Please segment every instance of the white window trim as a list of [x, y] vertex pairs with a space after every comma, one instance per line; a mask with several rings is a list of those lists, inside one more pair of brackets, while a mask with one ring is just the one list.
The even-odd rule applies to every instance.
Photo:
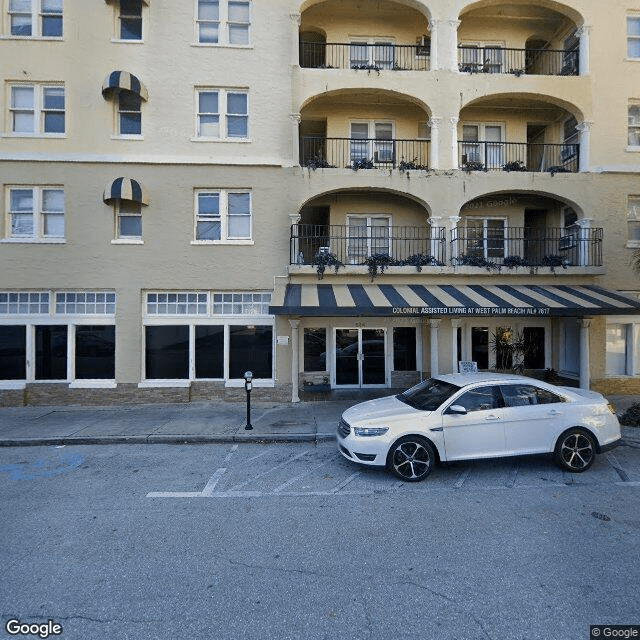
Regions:
[[[45, 212], [43, 210], [43, 191], [48, 190], [53, 190], [62, 191], [64, 196], [64, 187], [61, 185], [22, 185], [12, 184], [6, 185], [5, 194], [5, 219], [4, 226], [5, 232], [0, 240], [0, 244], [4, 243], [23, 244], [65, 244], [67, 241], [67, 219], [66, 200], [65, 202], [62, 214], [64, 222], [64, 236], [47, 236], [43, 234]], [[11, 236], [11, 190], [32, 190], [34, 194], [33, 200], [34, 232], [32, 236]]]
[[[372, 255], [372, 239], [370, 231], [373, 226], [371, 222], [373, 218], [385, 218], [388, 222], [387, 228], [389, 231], [388, 240], [389, 250], [388, 254], [392, 257], [393, 250], [391, 236], [391, 230], [393, 223], [392, 214], [386, 213], [350, 213], [346, 215], [347, 238], [347, 254], [349, 257], [349, 246], [351, 225], [351, 221], [360, 220], [365, 220], [367, 229], [367, 238], [366, 255], [353, 254], [353, 260], [359, 261], [364, 258]], [[360, 262], [351, 262], [351, 264], [357, 264]]]
[[[636, 128], [640, 129], [640, 102], [634, 101], [630, 101], [628, 105], [627, 114], [627, 140], [628, 140], [630, 128], [632, 126]], [[630, 111], [633, 107], [637, 108], [639, 112], [639, 115], [633, 117], [638, 119], [638, 122], [632, 125], [630, 121], [632, 117]], [[634, 145], [627, 144], [626, 151], [636, 152], [640, 151], [640, 144]]]
[[[498, 49], [506, 49], [506, 45], [505, 41], [462, 41], [458, 43], [460, 47], [476, 47], [478, 50], [487, 48]], [[481, 70], [485, 62], [463, 61], [458, 63], [461, 65], [470, 64], [474, 64], [478, 65], [478, 70]], [[500, 70], [492, 73], [500, 73], [504, 72], [505, 58], [504, 51], [500, 63]]]
[[148, 12], [148, 7], [146, 3], [141, 0], [141, 4], [142, 10], [141, 14], [142, 26], [141, 39], [123, 39], [119, 37], [121, 24], [120, 23], [120, 1], [118, 0], [113, 1], [114, 19], [114, 24], [113, 31], [114, 35], [110, 42], [121, 44], [144, 44], [147, 36]]
[[[8, 102], [6, 112], [7, 116], [5, 137], [24, 138], [66, 138], [68, 133], [68, 120], [67, 116], [68, 110], [66, 89], [64, 84], [59, 82], [13, 82], [8, 82], [7, 98]], [[13, 131], [13, 112], [20, 110], [12, 108], [11, 104], [13, 87], [30, 87], [34, 89], [34, 102], [33, 106], [34, 120], [34, 130], [30, 132], [19, 132]], [[53, 111], [44, 108], [44, 90], [50, 88], [62, 88], [64, 92], [65, 103], [65, 107], [62, 113], [64, 114], [64, 132], [48, 132], [44, 131], [44, 116], [47, 111]]]
[[[640, 227], [640, 195], [630, 195], [627, 199], [627, 237], [626, 248], [640, 248], [640, 239], [630, 239], [628, 232], [629, 223], [636, 222]], [[637, 202], [637, 205], [632, 203]], [[633, 215], [632, 212], [632, 207], [633, 209]]]
[[607, 329], [609, 325], [620, 325], [626, 328], [625, 342], [626, 350], [625, 374], [609, 374], [606, 360], [608, 353], [606, 349], [607, 343], [605, 337], [605, 374], [607, 378], [631, 378], [640, 376], [640, 359], [635, 352], [635, 345], [640, 344], [640, 316], [607, 316], [606, 321]]
[[198, 0], [194, 1], [194, 40], [192, 46], [199, 47], [213, 47], [228, 48], [249, 49], [253, 48], [252, 39], [253, 13], [253, 3], [249, 2], [248, 42], [244, 44], [229, 43], [229, 26], [236, 23], [231, 23], [228, 18], [228, 6], [229, 0], [220, 0], [219, 7], [218, 32], [218, 43], [199, 42]]
[[[351, 67], [353, 60], [351, 57], [351, 46], [363, 45], [367, 45], [367, 60], [365, 64], [373, 67], [377, 67], [375, 57], [375, 46], [389, 46], [394, 47], [396, 43], [395, 38], [388, 36], [349, 36], [349, 43], [350, 47], [349, 54], [349, 66]], [[391, 69], [395, 63], [395, 53], [393, 53], [393, 59], [389, 61], [384, 60], [381, 62], [391, 62]], [[383, 66], [379, 69], [387, 69], [387, 66]]]
[[[197, 188], [194, 193], [194, 224], [192, 245], [254, 245], [253, 232], [253, 199], [251, 189], [243, 188], [213, 188], [209, 189], [203, 188]], [[197, 239], [196, 237], [199, 218], [198, 207], [198, 195], [204, 193], [215, 193], [219, 194], [219, 205], [221, 229], [221, 238], [217, 240]], [[229, 218], [228, 197], [230, 193], [241, 193], [249, 195], [249, 209], [250, 235], [246, 238], [232, 238], [228, 237]]]
[[[197, 86], [195, 89], [195, 131], [191, 141], [202, 142], [229, 142], [233, 143], [242, 142], [250, 142], [250, 108], [249, 89], [245, 87], [211, 87]], [[227, 97], [229, 93], [245, 94], [247, 97], [247, 132], [246, 137], [227, 136], [228, 126], [228, 120]], [[199, 110], [199, 99], [200, 93], [208, 93], [218, 92], [218, 98], [219, 136], [204, 136], [199, 134], [200, 125], [199, 118], [201, 114]]]
[[640, 35], [633, 36], [628, 33], [628, 25], [630, 19], [634, 19], [640, 21], [640, 14], [628, 14], [625, 22], [627, 26], [626, 43], [627, 41], [627, 55], [625, 59], [632, 62], [640, 62], [640, 54], [636, 57], [630, 57], [628, 54], [628, 44], [630, 40], [637, 40], [640, 44]]
[[[62, 41], [64, 38], [64, 4], [62, 13], [59, 14], [62, 18], [62, 35], [56, 36], [42, 35], [42, 19], [43, 15], [42, 8], [42, 0], [32, 0], [31, 17], [31, 21], [32, 35], [15, 35], [11, 34], [11, 16], [9, 0], [6, 0], [6, 9], [4, 13], [4, 17], [6, 29], [2, 38], [24, 40], [31, 40], [35, 39], [49, 41]], [[58, 15], [58, 14], [47, 14], [50, 15]]]

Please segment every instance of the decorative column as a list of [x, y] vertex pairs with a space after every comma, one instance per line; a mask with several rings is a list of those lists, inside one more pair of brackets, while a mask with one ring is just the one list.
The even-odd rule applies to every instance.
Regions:
[[431, 117], [428, 123], [430, 127], [431, 131], [429, 167], [431, 169], [439, 169], [439, 152], [440, 126], [442, 122], [442, 118], [438, 117]]
[[451, 150], [450, 167], [447, 168], [455, 169], [459, 169], [458, 148], [458, 132], [457, 128], [458, 126], [459, 118], [455, 117], [451, 117], [449, 120], [449, 124], [451, 145]]
[[292, 166], [296, 166], [300, 165], [300, 149], [299, 130], [299, 126], [301, 119], [301, 113], [290, 113], [291, 125], [291, 136], [292, 146], [291, 150]]
[[293, 213], [289, 214], [290, 222], [290, 240], [291, 238], [290, 247], [290, 264], [304, 264], [304, 258], [300, 259], [299, 234], [298, 230], [293, 227], [299, 223], [301, 218], [300, 213]]
[[592, 227], [593, 219], [587, 218], [577, 219], [576, 224], [579, 228], [578, 235], [578, 266], [592, 266], [590, 258], [591, 235], [590, 232]]
[[443, 217], [434, 216], [436, 217], [429, 217], [428, 222], [431, 227], [430, 254], [435, 259], [440, 261], [440, 257], [441, 258], [439, 249], [440, 241], [439, 233], [440, 223]]
[[588, 75], [590, 72], [590, 38], [591, 26], [584, 24], [576, 30], [576, 36], [579, 37], [579, 75]]
[[458, 366], [458, 330], [462, 323], [462, 319], [451, 319], [452, 331], [452, 373], [459, 373]]
[[438, 329], [441, 321], [437, 319], [431, 319], [429, 323], [430, 325], [430, 365], [431, 369], [430, 374], [432, 376], [438, 375], [439, 371], [438, 344]]
[[580, 329], [580, 343], [579, 384], [581, 389], [590, 389], [590, 361], [589, 338], [589, 328], [591, 324], [591, 318], [580, 318], [578, 322]]
[[299, 66], [300, 61], [299, 58], [299, 46], [301, 17], [301, 13], [291, 13], [290, 17], [292, 24], [292, 42], [291, 65], [295, 67]]
[[453, 71], [458, 71], [458, 66], [457, 31], [461, 22], [458, 20], [440, 20], [435, 22], [440, 36], [438, 40], [438, 47], [439, 51], [438, 60], [438, 69]]
[[457, 224], [463, 219], [459, 216], [450, 216], [449, 219], [450, 251], [450, 258], [455, 267], [455, 261], [459, 256], [458, 233], [458, 229]]
[[291, 364], [292, 388], [292, 403], [296, 403], [300, 401], [298, 391], [299, 393], [299, 328], [300, 320], [296, 319], [292, 320], [290, 318], [289, 323], [291, 327], [291, 347], [292, 351]]
[[439, 68], [438, 55], [438, 43], [439, 21], [432, 19], [429, 22], [430, 36], [431, 40], [430, 63], [430, 70], [436, 70]]
[[590, 134], [592, 122], [584, 121], [576, 126], [576, 128], [579, 132], [579, 156], [578, 160], [579, 166], [578, 168], [580, 172], [586, 172], [590, 170], [590, 164], [589, 160], [590, 152]]

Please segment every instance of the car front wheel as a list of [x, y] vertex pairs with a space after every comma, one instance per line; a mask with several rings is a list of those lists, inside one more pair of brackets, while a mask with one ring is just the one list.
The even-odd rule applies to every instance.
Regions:
[[435, 456], [432, 445], [425, 439], [418, 436], [407, 436], [400, 439], [393, 444], [388, 455], [388, 466], [395, 475], [401, 479], [408, 482], [417, 482], [426, 478], [433, 468]]
[[563, 470], [576, 473], [585, 471], [591, 466], [595, 458], [596, 452], [596, 445], [592, 436], [585, 429], [575, 428], [562, 434], [557, 442], [554, 453], [556, 461]]

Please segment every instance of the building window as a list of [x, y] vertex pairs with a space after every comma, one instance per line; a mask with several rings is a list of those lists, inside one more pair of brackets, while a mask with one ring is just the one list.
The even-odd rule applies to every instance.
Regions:
[[468, 257], [481, 258], [489, 261], [502, 260], [505, 256], [505, 240], [507, 228], [506, 220], [497, 218], [470, 218], [466, 218], [466, 239], [464, 247], [463, 255]]
[[627, 229], [628, 233], [627, 238], [627, 247], [634, 248], [640, 248], [640, 195], [636, 195], [632, 196], [629, 196], [627, 202]]
[[197, 41], [202, 44], [248, 45], [250, 41], [250, 2], [241, 0], [197, 0]]
[[124, 136], [131, 135], [141, 135], [141, 104], [142, 100], [139, 94], [128, 91], [121, 91], [118, 95], [118, 135]]
[[417, 345], [416, 336], [416, 327], [393, 327], [393, 349], [394, 371], [417, 371], [416, 347]]
[[141, 203], [127, 200], [120, 200], [115, 203], [116, 221], [116, 239], [121, 240], [142, 240], [142, 218]]
[[213, 292], [213, 315], [268, 315], [271, 301], [271, 293], [265, 292]]
[[304, 348], [304, 372], [321, 371], [327, 371], [327, 366], [326, 356], [327, 352], [327, 332], [326, 328], [305, 328], [303, 340]]
[[57, 292], [55, 298], [55, 306], [56, 314], [67, 315], [114, 315], [116, 311], [116, 293], [112, 292], [77, 292]]
[[189, 379], [189, 327], [186, 325], [170, 326], [147, 326], [145, 333], [145, 378], [150, 379]]
[[640, 104], [633, 104], [628, 106], [628, 146], [639, 147], [640, 145]]
[[195, 240], [205, 242], [245, 240], [250, 240], [252, 232], [251, 195], [249, 191], [238, 191], [217, 190], [213, 191], [200, 191], [196, 192], [195, 211]]
[[640, 374], [640, 317], [624, 319], [610, 318], [606, 329], [606, 372], [608, 376], [635, 376]]
[[80, 325], [75, 327], [75, 379], [81, 380], [94, 379], [115, 379], [115, 325]]
[[184, 292], [184, 293], [147, 293], [146, 311], [147, 315], [207, 315], [209, 295], [205, 292], [193, 293]]
[[[26, 326], [22, 325], [0, 325], [0, 380], [26, 380]], [[0, 301], [0, 313], [2, 313], [1, 305]]]
[[195, 328], [195, 377], [198, 379], [224, 379], [225, 330], [224, 325], [197, 325]]
[[627, 19], [627, 33], [628, 57], [634, 59], [640, 59], [640, 16], [629, 16]]
[[238, 91], [223, 89], [203, 89], [198, 91], [197, 122], [197, 137], [201, 138], [222, 139], [246, 139], [248, 135], [248, 93], [244, 91]]
[[348, 233], [347, 244], [347, 255], [351, 264], [360, 264], [364, 258], [379, 254], [391, 256], [390, 230], [392, 220], [390, 216], [375, 216], [347, 215], [347, 229]]
[[395, 62], [395, 55], [394, 40], [389, 40], [363, 37], [351, 41], [350, 46], [350, 67], [353, 69], [393, 69]]
[[138, 41], [142, 40], [142, 0], [120, 0], [119, 5], [119, 39], [130, 41]]
[[63, 0], [9, 0], [10, 32], [12, 36], [25, 37], [37, 37], [50, 38], [63, 37]]
[[65, 134], [65, 91], [63, 86], [33, 85], [20, 84], [10, 86], [10, 129], [13, 134], [30, 135]]
[[0, 292], [0, 316], [5, 315], [20, 315], [49, 314], [50, 304], [50, 294], [47, 292], [5, 292]]
[[9, 208], [9, 238], [26, 241], [43, 241], [64, 239], [65, 232], [64, 209], [64, 192], [62, 188], [44, 187], [12, 187], [8, 189]]

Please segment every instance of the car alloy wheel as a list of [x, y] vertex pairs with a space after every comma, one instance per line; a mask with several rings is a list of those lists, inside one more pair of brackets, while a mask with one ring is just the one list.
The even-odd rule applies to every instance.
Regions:
[[425, 479], [429, 474], [433, 467], [434, 461], [434, 451], [432, 445], [426, 440], [418, 436], [406, 436], [393, 444], [388, 455], [388, 465], [396, 476], [407, 482], [416, 482]]
[[568, 431], [561, 435], [556, 445], [555, 452], [555, 458], [558, 463], [564, 470], [575, 473], [584, 471], [588, 469], [594, 461], [596, 452], [596, 447], [593, 437], [583, 429], [576, 428]]

